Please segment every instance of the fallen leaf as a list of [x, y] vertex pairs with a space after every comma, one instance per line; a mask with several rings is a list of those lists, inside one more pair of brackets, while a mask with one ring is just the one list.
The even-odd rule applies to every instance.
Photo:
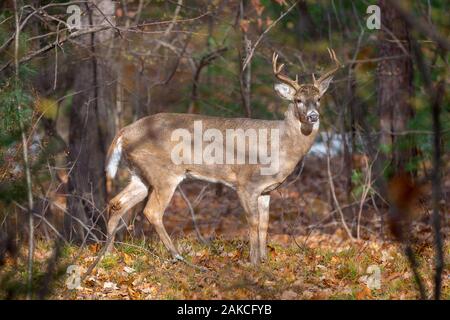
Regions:
[[134, 261], [133, 260], [133, 259], [129, 254], [125, 253], [123, 253], [123, 256], [125, 264], [130, 265], [132, 265]]
[[393, 280], [403, 276], [403, 275], [404, 274], [400, 273], [397, 272], [392, 274], [384, 281], [389, 282]]
[[298, 296], [299, 295], [295, 292], [291, 290], [287, 290], [283, 292], [281, 296], [281, 300], [293, 300], [297, 298]]
[[260, 0], [251, 0], [251, 2], [258, 16], [261, 16], [263, 11], [264, 11], [265, 7], [261, 4]]
[[134, 269], [130, 267], [126, 266], [125, 265], [124, 270], [126, 273], [130, 274], [135, 272], [135, 269]]
[[363, 286], [361, 290], [357, 292], [355, 296], [357, 300], [364, 300], [373, 298], [371, 292], [370, 288], [366, 286]]
[[245, 33], [247, 33], [249, 28], [250, 22], [249, 20], [243, 19], [241, 20], [240, 21], [240, 26], [241, 30]]
[[294, 287], [298, 288], [302, 288], [304, 286], [304, 282], [303, 279], [298, 279], [291, 285]]
[[129, 287], [127, 287], [128, 295], [129, 296], [131, 300], [137, 300], [141, 297], [140, 296], [136, 291]]
[[103, 286], [103, 290], [104, 289], [109, 291], [118, 290], [118, 288], [116, 284], [112, 282], [105, 282]]
[[316, 300], [325, 300], [329, 298], [331, 291], [332, 290], [326, 289], [325, 290], [319, 291], [314, 294], [311, 299]]

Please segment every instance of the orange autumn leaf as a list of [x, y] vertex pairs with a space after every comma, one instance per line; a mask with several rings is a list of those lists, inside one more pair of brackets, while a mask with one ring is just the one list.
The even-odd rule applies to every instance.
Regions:
[[261, 4], [260, 0], [252, 0], [251, 2], [258, 16], [261, 16], [263, 11], [264, 11], [265, 7]]
[[131, 257], [132, 256], [126, 253], [123, 253], [123, 256], [125, 264], [130, 265], [134, 264], [133, 263], [133, 258]]
[[89, 250], [94, 254], [98, 252], [100, 248], [99, 245], [100, 244], [91, 244], [93, 245], [89, 245]]
[[372, 299], [373, 297], [371, 293], [370, 287], [369, 289], [365, 284], [362, 289], [363, 290], [358, 291], [355, 296], [357, 300], [361, 300]]
[[250, 21], [246, 19], [242, 19], [239, 24], [240, 24], [240, 26], [241, 30], [245, 33], [247, 33], [250, 25]]

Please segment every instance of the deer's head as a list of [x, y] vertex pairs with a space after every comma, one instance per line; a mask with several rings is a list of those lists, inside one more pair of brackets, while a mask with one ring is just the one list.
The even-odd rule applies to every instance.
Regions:
[[331, 58], [337, 65], [325, 73], [317, 80], [312, 73], [313, 83], [311, 84], [299, 84], [297, 75], [295, 80], [294, 80], [285, 75], [281, 74], [284, 64], [278, 66], [277, 63], [278, 55], [274, 53], [272, 61], [274, 75], [282, 82], [274, 85], [275, 90], [280, 97], [289, 101], [293, 104], [295, 113], [297, 116], [300, 122], [311, 125], [319, 121], [319, 117], [320, 99], [326, 91], [332, 79], [334, 74], [341, 66], [333, 49], [328, 49]]

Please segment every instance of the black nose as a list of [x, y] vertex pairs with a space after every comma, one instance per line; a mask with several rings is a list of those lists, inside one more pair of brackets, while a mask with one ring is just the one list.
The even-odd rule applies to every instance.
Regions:
[[310, 123], [314, 123], [318, 121], [319, 119], [319, 115], [316, 113], [311, 113], [313, 114], [309, 114], [307, 117], [307, 119]]

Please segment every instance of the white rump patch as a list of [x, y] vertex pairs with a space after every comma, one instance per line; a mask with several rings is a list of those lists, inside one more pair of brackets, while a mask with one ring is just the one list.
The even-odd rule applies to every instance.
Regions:
[[110, 157], [109, 162], [107, 166], [107, 173], [108, 177], [113, 178], [114, 178], [117, 172], [122, 153], [122, 137], [119, 137], [117, 141], [113, 151]]

